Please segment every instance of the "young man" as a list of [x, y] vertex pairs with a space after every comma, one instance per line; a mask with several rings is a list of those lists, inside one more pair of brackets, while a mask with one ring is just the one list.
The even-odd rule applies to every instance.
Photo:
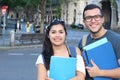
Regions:
[[19, 32], [21, 29], [21, 25], [20, 20], [18, 20], [15, 25], [15, 32]]
[[[100, 7], [94, 4], [90, 4], [86, 6], [83, 12], [83, 19], [84, 19], [83, 21], [88, 29], [89, 29], [90, 33], [87, 37], [86, 44], [87, 45], [96, 41], [104, 37], [106, 37], [108, 40], [109, 41], [112, 43], [113, 48], [115, 52], [115, 54], [117, 58], [117, 59], [120, 66], [120, 35], [110, 30], [106, 30], [103, 25], [103, 24], [105, 20], [102, 10]], [[109, 70], [105, 70], [99, 69], [99, 67], [92, 61], [91, 60], [92, 66], [93, 67], [90, 67], [86, 66], [86, 69], [89, 74], [90, 77], [102, 76], [106, 77], [115, 78], [114, 80], [118, 79], [119, 77], [120, 79], [120, 67], [115, 69]], [[81, 41], [79, 43], [79, 47], [82, 51], [82, 38]], [[91, 79], [86, 79], [89, 80], [93, 80]]]

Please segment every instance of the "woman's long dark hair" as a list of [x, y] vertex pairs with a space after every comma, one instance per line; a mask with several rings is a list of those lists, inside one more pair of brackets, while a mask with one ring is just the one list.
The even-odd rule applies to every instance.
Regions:
[[63, 27], [65, 31], [65, 32], [67, 36], [67, 33], [64, 21], [58, 20], [59, 19], [54, 19], [47, 28], [46, 31], [43, 45], [43, 49], [42, 54], [45, 66], [47, 70], [49, 70], [50, 64], [50, 59], [53, 54], [54, 54], [53, 51], [52, 45], [50, 40], [48, 36], [49, 36], [49, 32], [54, 24], [55, 25], [61, 24]]

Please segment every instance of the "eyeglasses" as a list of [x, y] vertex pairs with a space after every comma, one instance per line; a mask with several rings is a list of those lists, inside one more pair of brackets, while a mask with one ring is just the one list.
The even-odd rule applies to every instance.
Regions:
[[88, 23], [89, 22], [93, 19], [96, 21], [99, 21], [103, 16], [104, 15], [97, 15], [93, 16], [88, 16], [84, 17], [84, 21], [85, 19]]

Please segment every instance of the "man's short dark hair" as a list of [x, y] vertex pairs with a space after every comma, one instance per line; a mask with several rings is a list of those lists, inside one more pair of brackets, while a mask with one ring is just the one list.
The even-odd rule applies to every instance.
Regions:
[[85, 14], [84, 14], [86, 10], [90, 10], [96, 8], [98, 8], [100, 11], [102, 16], [104, 16], [103, 13], [102, 9], [97, 5], [95, 4], [89, 4], [88, 6], [87, 4], [83, 11], [83, 20], [85, 16]]

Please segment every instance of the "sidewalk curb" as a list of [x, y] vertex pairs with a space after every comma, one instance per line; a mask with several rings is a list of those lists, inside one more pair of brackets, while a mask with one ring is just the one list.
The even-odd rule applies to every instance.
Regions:
[[0, 47], [0, 49], [12, 49], [25, 48], [31, 48], [40, 47], [41, 49], [42, 45], [41, 44], [39, 45], [28, 45], [16, 46], [13, 47], [9, 46], [5, 47], [7, 46], [3, 47]]

